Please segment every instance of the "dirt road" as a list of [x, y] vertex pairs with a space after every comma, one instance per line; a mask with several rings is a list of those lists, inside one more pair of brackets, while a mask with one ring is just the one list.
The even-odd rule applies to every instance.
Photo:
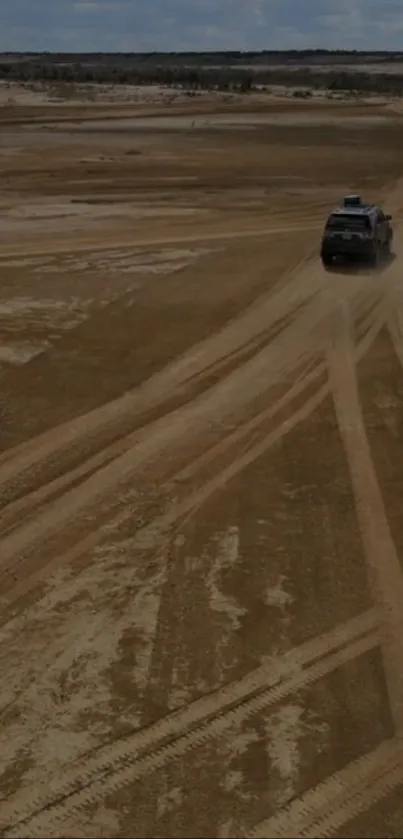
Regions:
[[[344, 128], [357, 181], [346, 183], [344, 147], [311, 133], [309, 166], [306, 127], [296, 125], [286, 147], [283, 127], [267, 128], [272, 151], [265, 179], [297, 157], [291, 178], [305, 177], [304, 187], [286, 184], [266, 200], [253, 182], [256, 159], [265, 160], [261, 133], [232, 147], [230, 135], [155, 136], [152, 154], [168, 155], [182, 143], [183, 179], [204, 161], [217, 190], [213, 199], [205, 182], [189, 195], [186, 180], [170, 194], [171, 209], [186, 198], [196, 215], [180, 230], [174, 216], [164, 214], [153, 184], [147, 199], [162, 215], [151, 226], [139, 217], [129, 242], [130, 208], [127, 204], [120, 227], [110, 217], [56, 225], [51, 235], [38, 220], [38, 204], [49, 213], [72, 160], [61, 154], [52, 131], [53, 164], [27, 151], [7, 200], [9, 217], [1, 243], [0, 337], [4, 347], [1, 383], [2, 429], [0, 463], [0, 717], [0, 836], [216, 837], [361, 836], [402, 835], [403, 813], [399, 796], [403, 783], [403, 596], [399, 456], [402, 431], [403, 351], [401, 275], [403, 232], [396, 221], [396, 258], [377, 273], [325, 274], [314, 253], [327, 185], [317, 181], [333, 159], [332, 175], [342, 192], [371, 176], [370, 153], [389, 136], [390, 153], [375, 190], [399, 219], [403, 205], [397, 137], [365, 129], [365, 142], [354, 151], [357, 128]], [[123, 155], [118, 128], [102, 175], [116, 201]], [[53, 186], [38, 194], [38, 170], [53, 167]], [[20, 177], [25, 164], [31, 193], [22, 198]], [[238, 193], [229, 193], [231, 156]]]

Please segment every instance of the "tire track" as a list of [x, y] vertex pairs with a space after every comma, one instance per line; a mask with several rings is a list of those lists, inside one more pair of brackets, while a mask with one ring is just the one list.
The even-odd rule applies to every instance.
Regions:
[[307, 289], [300, 279], [301, 265], [292, 272], [291, 280], [287, 274], [277, 290], [261, 298], [212, 337], [202, 342], [138, 388], [106, 405], [21, 445], [14, 449], [11, 458], [9, 452], [5, 453], [3, 462], [0, 456], [0, 497], [4, 497], [17, 478], [35, 486], [43, 473], [54, 467], [54, 458], [60, 459], [67, 456], [70, 461], [75, 456], [81, 463], [83, 448], [102, 447], [115, 440], [127, 429], [127, 423], [133, 424], [149, 414], [151, 410], [162, 409], [167, 400], [171, 401], [175, 393], [179, 393], [198, 377], [202, 376], [206, 368], [211, 367], [219, 361], [241, 351], [244, 346], [260, 334], [267, 334], [319, 290], [318, 277]]
[[32, 553], [37, 545], [66, 527], [69, 521], [90, 512], [104, 502], [112, 491], [123, 491], [133, 479], [134, 474], [140, 475], [158, 460], [165, 457], [169, 466], [169, 457], [180, 454], [183, 459], [191, 447], [195, 445], [207, 426], [212, 431], [241, 412], [245, 413], [245, 394], [249, 403], [287, 376], [293, 375], [296, 368], [310, 357], [318, 341], [318, 331], [322, 334], [319, 340], [324, 341], [328, 311], [306, 312], [302, 317], [298, 332], [289, 326], [270, 346], [256, 355], [253, 359], [231, 374], [223, 381], [211, 388], [208, 393], [170, 415], [169, 426], [164, 418], [154, 423], [151, 434], [141, 435], [137, 445], [125, 452], [74, 488], [59, 501], [55, 501], [33, 521], [29, 522], [18, 531], [3, 538], [1, 564], [7, 565]]
[[350, 820], [368, 809], [403, 782], [403, 753], [401, 740], [395, 739], [383, 743], [374, 751], [349, 764], [313, 789], [306, 793], [279, 813], [261, 822], [246, 834], [248, 839], [287, 839], [292, 836], [306, 837], [310, 839], [319, 839], [334, 836], [337, 831]]
[[234, 320], [212, 338], [201, 343], [135, 390], [102, 407], [19, 446], [12, 453], [6, 452], [0, 468], [0, 497], [8, 501], [37, 486], [44, 474], [54, 473], [57, 478], [64, 462], [70, 465], [75, 460], [81, 465], [83, 455], [87, 456], [112, 443], [148, 420], [152, 411], [158, 416], [158, 411], [169, 408], [175, 398], [187, 402], [186, 389], [194, 396], [196, 379], [203, 376], [206, 369], [237, 352], [241, 352], [247, 343], [255, 339], [260, 332], [266, 335], [298, 306], [305, 302], [305, 294], [290, 302], [291, 295], [278, 293], [271, 299], [270, 295], [262, 299], [259, 321], [257, 321], [255, 307], [250, 307], [244, 315]]
[[[361, 653], [358, 651], [363, 649], [363, 645], [370, 642], [369, 638], [364, 638], [366, 639], [359, 638], [356, 643], [354, 640], [354, 647], [356, 655]], [[382, 633], [380, 635], [375, 629], [372, 634], [373, 636], [373, 640], [375, 639], [377, 643], [381, 643], [384, 637]], [[35, 823], [35, 819], [33, 826], [31, 822], [31, 828], [33, 829], [34, 833], [30, 835], [36, 835], [34, 830], [38, 830], [42, 829], [41, 827], [42, 822]], [[252, 453], [256, 454], [256, 446], [251, 445], [249, 451], [246, 453], [248, 457]], [[236, 463], [236, 467], [243, 468], [242, 463], [245, 462], [241, 459], [243, 458], [239, 458], [234, 462]], [[140, 757], [140, 760], [144, 760], [145, 761], [150, 760], [154, 756], [152, 755], [145, 755], [142, 757]], [[348, 654], [343, 652], [345, 651], [339, 651], [334, 654], [334, 658], [335, 660], [338, 655], [339, 657], [339, 661], [342, 654]], [[94, 782], [96, 786], [97, 792], [98, 797], [101, 793], [102, 796], [102, 790], [100, 793], [98, 787], [99, 786], [97, 786], [100, 782], [99, 780], [95, 780]], [[286, 429], [283, 423], [280, 427], [282, 433], [285, 428], [284, 434], [285, 432], [286, 434], [287, 427]], [[108, 780], [108, 779], [104, 778], [106, 779], [101, 779], [101, 784], [102, 783], [107, 784]], [[190, 510], [189, 515], [191, 515], [194, 511], [195, 507], [193, 506]], [[15, 835], [15, 830], [16, 829], [12, 828], [12, 833], [8, 834], [11, 835]], [[168, 743], [170, 744], [167, 744], [166, 748], [173, 746], [175, 744]], [[56, 448], [55, 457], [59, 457], [58, 451]], [[325, 394], [329, 392], [327, 386], [324, 390]], [[79, 790], [76, 790], [74, 794], [75, 795], [79, 795]], [[48, 816], [45, 812], [43, 815], [44, 819]], [[217, 489], [217, 484], [215, 484], [215, 489], [213, 486], [212, 492], [213, 490], [214, 492], [216, 487]], [[146, 769], [146, 771], [156, 771], [153, 769]], [[309, 362], [309, 357], [306, 359], [308, 364]], [[183, 753], [179, 749], [179, 755]], [[123, 767], [122, 772], [125, 772], [126, 770]], [[206, 487], [202, 487], [201, 490], [203, 491]], [[80, 805], [76, 802], [75, 806], [79, 806]], [[130, 783], [132, 781], [126, 781], [125, 779], [125, 784], [126, 782]], [[62, 815], [61, 815], [60, 816], [61, 821], [63, 817]], [[130, 768], [126, 771], [129, 772], [130, 774]], [[211, 485], [210, 483], [209, 489], [211, 490]], [[310, 402], [310, 406], [312, 406], [312, 402]], [[149, 429], [148, 428], [147, 433], [148, 434], [149, 433]], [[224, 473], [224, 474], [228, 475], [228, 472]], [[200, 494], [198, 497], [200, 502]], [[202, 499], [200, 503], [204, 503]], [[89, 434], [93, 433], [91, 430]], [[349, 655], [351, 652], [351, 650], [349, 650]], [[261, 445], [262, 441], [258, 444]], [[35, 479], [36, 481], [37, 479], [37, 475]], [[183, 747], [183, 743], [181, 747], [182, 749]], [[190, 746], [191, 749], [194, 746]], [[24, 835], [28, 835], [25, 833], [24, 831]], [[296, 413], [295, 416], [297, 416], [298, 415]], [[337, 665], [335, 666], [341, 666], [339, 665], [335, 664]], [[299, 417], [301, 415], [299, 414], [298, 414]], [[96, 444], [99, 445], [99, 442]], [[120, 776], [122, 778], [123, 776], [124, 775]], [[41, 816], [40, 816], [41, 819], [43, 817]], [[275, 701], [277, 700], [273, 700], [271, 701]], [[138, 769], [138, 765], [137, 763], [137, 767]], [[116, 779], [115, 777], [115, 781], [116, 783]], [[165, 748], [165, 746], [162, 747]], [[182, 738], [181, 741], [182, 743]], [[91, 794], [91, 789], [90, 792]]]
[[284, 655], [279, 661], [259, 668], [239, 681], [195, 702], [150, 726], [101, 749], [95, 757], [85, 756], [68, 769], [63, 779], [44, 792], [42, 784], [18, 794], [4, 803], [0, 809], [0, 824], [3, 836], [19, 836], [19, 828], [24, 827], [24, 836], [42, 835], [47, 829], [54, 836], [65, 816], [99, 800], [114, 789], [119, 789], [150, 773], [159, 769], [169, 761], [180, 757], [190, 750], [220, 736], [235, 724], [246, 720], [263, 709], [321, 678], [328, 673], [379, 645], [382, 639], [382, 631], [377, 629], [378, 613], [373, 608], [324, 635], [306, 643]]
[[[150, 431], [147, 423], [145, 428], [140, 428], [124, 436], [89, 458], [85, 462], [61, 475], [18, 498], [5, 504], [0, 513], [0, 533], [12, 528], [13, 524], [20, 524], [22, 514], [26, 515], [38, 509], [47, 501], [58, 497], [62, 491], [71, 487], [127, 451], [139, 442], [139, 438]], [[213, 370], [207, 368], [204, 372], [203, 378], [207, 379], [205, 386], [206, 391], [212, 385], [208, 383], [208, 377], [220, 375], [222, 379], [238, 366], [247, 361], [266, 346], [273, 338], [277, 337], [277, 333], [273, 334], [274, 329], [269, 329], [265, 336], [260, 336], [248, 344], [213, 365]], [[200, 388], [201, 380], [198, 376], [196, 383]], [[278, 327], [280, 332], [288, 323]], [[190, 392], [186, 401], [192, 401]]]
[[[3, 532], [9, 529], [15, 521], [19, 524], [22, 514], [31, 512], [41, 506], [45, 502], [54, 498], [84, 477], [91, 474], [137, 444], [141, 429], [131, 432], [87, 459], [84, 463], [70, 470], [36, 489], [29, 491], [17, 500], [6, 503], [0, 513], [0, 528]], [[263, 340], [259, 339], [254, 342], [252, 348], [248, 346], [242, 348], [236, 353], [218, 362], [213, 371], [206, 371], [206, 378], [220, 366], [239, 363], [256, 352], [270, 339], [269, 335]]]
[[[168, 502], [168, 510], [150, 524], [139, 529], [138, 536], [133, 538], [133, 548], [136, 547], [137, 537], [141, 543], [146, 535], [158, 534], [161, 538], [180, 518], [190, 516], [219, 486], [224, 484], [243, 467], [239, 462], [239, 454], [232, 464], [235, 468], [223, 466], [217, 470], [223, 457], [228, 457], [232, 449], [246, 441], [247, 457], [249, 463], [255, 459], [256, 445], [252, 450], [247, 446], [248, 437], [260, 430], [269, 421], [285, 408], [319, 378], [325, 369], [325, 365], [321, 364], [290, 388], [282, 398], [214, 446], [170, 478], [168, 483], [160, 488], [161, 502], [184, 485], [185, 497], [182, 501]], [[99, 529], [79, 541], [74, 548], [62, 553], [55, 559], [49, 560], [53, 570], [58, 566], [71, 562], [85, 551], [89, 551], [102, 540], [103, 534]], [[43, 566], [12, 588], [12, 598], [3, 595], [3, 606], [26, 594], [32, 586], [41, 581], [43, 577]], [[186, 484], [212, 465], [217, 473], [199, 489], [189, 494], [186, 490]], [[280, 422], [278, 430], [265, 437], [265, 450], [276, 444], [286, 431], [282, 431]], [[133, 511], [123, 511], [112, 519], [111, 526], [117, 528], [133, 515]], [[73, 472], [61, 478], [60, 482], [72, 483]], [[47, 496], [54, 487], [53, 483], [44, 487], [42, 495]], [[0, 624], [0, 643], [6, 642], [3, 634], [4, 624]], [[308, 413], [318, 404], [316, 398], [314, 403], [308, 402]], [[4, 591], [4, 576], [8, 569], [3, 569], [3, 593]], [[298, 413], [295, 418], [297, 423], [301, 417]], [[7, 644], [12, 639], [8, 637]]]
[[388, 638], [383, 648], [383, 657], [391, 710], [397, 735], [403, 734], [403, 577], [394, 542], [390, 530], [374, 466], [359, 399], [354, 352], [351, 337], [351, 324], [347, 308], [343, 307], [335, 319], [332, 345], [327, 353], [330, 380], [338, 422], [350, 470], [358, 518], [368, 565], [369, 576], [375, 601], [384, 611], [388, 627]]
[[396, 309], [392, 312], [388, 320], [387, 325], [388, 331], [398, 360], [403, 371], [403, 314], [398, 301], [397, 302]]
[[102, 240], [98, 237], [74, 237], [74, 246], [68, 241], [55, 241], [50, 248], [48, 244], [42, 245], [36, 241], [26, 242], [18, 248], [14, 245], [8, 245], [0, 244], [0, 260], [35, 255], [51, 256], [55, 254], [75, 252], [94, 251], [109, 249], [121, 249], [126, 247], [137, 248], [151, 246], [159, 246], [186, 243], [198, 243], [221, 240], [226, 241], [282, 234], [315, 231], [321, 229], [322, 225], [319, 220], [316, 224], [307, 222], [299, 224], [297, 221], [293, 224], [264, 227], [250, 230], [243, 228], [238, 231], [229, 231], [171, 236], [133, 240], [133, 232], [128, 232], [127, 238], [116, 241], [116, 235], [108, 242], [105, 238], [105, 230], [102, 234]]
[[[55, 467], [54, 460], [56, 454], [60, 465], [61, 459], [67, 456], [70, 461], [76, 457], [81, 465], [83, 454], [88, 456], [94, 448], [101, 448], [128, 431], [126, 423], [142, 422], [142, 417], [147, 418], [152, 410], [163, 407], [167, 400], [171, 402], [176, 390], [180, 392], [190, 383], [202, 375], [206, 369], [242, 350], [246, 343], [255, 339], [259, 333], [265, 334], [307, 302], [323, 288], [323, 274], [317, 272], [318, 265], [314, 263], [314, 279], [308, 277], [311, 273], [309, 258], [306, 268], [303, 262], [280, 282], [278, 289], [260, 299], [213, 337], [201, 343], [135, 390], [104, 406], [40, 436], [0, 455], [0, 497], [4, 497], [17, 479], [28, 482], [27, 491], [34, 488], [41, 479], [41, 473]], [[88, 452], [84, 451], [87, 440]]]
[[[191, 515], [219, 488], [227, 483], [241, 471], [269, 449], [298, 424], [309, 416], [330, 392], [330, 385], [328, 383], [318, 389], [317, 393], [313, 396], [287, 419], [282, 422], [279, 435], [279, 428], [265, 436], [262, 441], [250, 447], [241, 457], [237, 457], [228, 467], [197, 492], [197, 501], [191, 509]], [[362, 326], [367, 330], [356, 350], [356, 357], [357, 361], [366, 354], [384, 324], [385, 316], [382, 305], [374, 321], [372, 311]], [[323, 370], [327, 367], [325, 363], [318, 363], [315, 369], [308, 374], [291, 389], [293, 398], [297, 397], [303, 390], [320, 378]], [[197, 462], [184, 468], [176, 480], [187, 480], [194, 476]], [[250, 430], [273, 415], [270, 408], [251, 421], [249, 426]], [[288, 397], [291, 391], [279, 403], [278, 410], [289, 401]], [[218, 453], [213, 451], [204, 456], [215, 459]]]
[[[264, 445], [268, 441], [262, 441], [259, 445], [259, 451], [257, 451], [257, 447], [255, 446], [247, 453], [246, 457], [254, 459], [260, 453], [262, 444]], [[379, 324], [383, 322], [382, 310], [383, 306], [380, 306], [380, 310], [378, 314], [379, 320], [375, 325], [375, 332], [380, 329]], [[243, 468], [245, 455], [237, 461], [235, 465], [237, 470]], [[360, 348], [361, 350], [365, 350], [365, 345], [368, 345], [368, 339], [371, 340], [371, 336], [367, 335]], [[320, 399], [329, 392], [328, 386], [327, 386], [321, 390]], [[286, 432], [290, 426], [287, 424], [285, 428], [283, 424], [280, 428], [282, 434]], [[308, 410], [308, 415], [313, 409], [312, 402], [309, 403]], [[301, 414], [299, 414], [293, 418], [297, 423], [301, 418]], [[224, 476], [224, 480], [228, 480], [231, 476], [227, 471]], [[217, 488], [217, 484], [212, 487], [210, 483], [209, 492], [213, 491]], [[198, 497], [199, 502], [203, 503], [203, 498]], [[372, 334], [374, 330], [374, 324], [372, 324]], [[269, 443], [273, 445], [273, 438]], [[373, 314], [371, 314], [371, 321], [373, 318]], [[203, 486], [202, 491], [204, 495], [204, 488]], [[266, 444], [264, 448], [268, 448]], [[177, 510], [175, 514], [177, 516]]]
[[[284, 379], [295, 374], [296, 368], [313, 360], [312, 356], [326, 341], [329, 320], [337, 300], [329, 287], [323, 292], [317, 305], [308, 306], [292, 326], [285, 329], [269, 346], [262, 350], [252, 359], [184, 408], [172, 412], [168, 426], [165, 417], [154, 422], [151, 433], [140, 434], [137, 444], [110, 462], [65, 495], [51, 504], [34, 520], [3, 538], [1, 563], [7, 567], [32, 555], [39, 543], [43, 551], [44, 540], [51, 538], [71, 521], [88, 514], [106, 500], [112, 490], [123, 492], [136, 474], [138, 478], [157, 461], [169, 463], [174, 454], [182, 458], [189, 457], [189, 450], [196, 445], [208, 426], [210, 434], [219, 434], [222, 423], [234, 422], [234, 418], [247, 412], [247, 405]], [[350, 292], [352, 299], [362, 296], [363, 289], [359, 287]]]
[[[182, 518], [182, 525], [217, 491], [259, 456], [267, 451], [301, 421], [310, 415], [329, 393], [329, 385], [325, 384], [298, 412], [294, 412], [280, 428], [265, 435], [262, 441], [252, 446], [240, 457], [239, 455], [227, 466], [193, 493], [187, 494], [184, 500], [170, 505], [167, 511], [151, 524], [139, 531], [139, 539], [149, 538], [161, 541], [175, 523]], [[304, 380], [300, 381], [277, 403], [264, 411], [193, 462], [170, 480], [168, 489], [194, 478], [203, 467], [212, 461], [215, 466], [222, 453], [239, 443], [248, 435], [273, 416], [320, 376], [324, 368], [319, 364]], [[78, 542], [73, 548], [63, 552], [51, 560], [52, 570], [70, 563], [77, 559], [83, 552], [92, 550], [102, 539], [102, 533], [98, 530]], [[369, 316], [367, 324], [368, 330], [357, 350], [357, 359], [365, 355], [384, 323], [383, 305], [380, 306], [377, 319], [373, 323], [373, 312]], [[40, 567], [33, 571], [23, 582], [12, 586], [13, 600], [24, 595], [36, 584], [42, 581], [44, 568]], [[9, 644], [12, 639], [9, 634], [17, 630], [17, 619], [6, 620], [7, 638], [0, 642]], [[114, 518], [110, 524], [118, 528], [133, 512], [124, 511]], [[7, 601], [3, 598], [4, 607]]]
[[[255, 449], [249, 454], [249, 458], [251, 456], [254, 458], [256, 455], [256, 449]], [[379, 328], [379, 323], [375, 325], [375, 333]], [[367, 335], [367, 344], [368, 342], [368, 338], [371, 338], [370, 334], [368, 337]], [[365, 350], [365, 346], [364, 346], [360, 348], [362, 349], [360, 350]], [[324, 390], [327, 392], [328, 391], [328, 387], [327, 386]], [[323, 393], [322, 396], [323, 398]]]

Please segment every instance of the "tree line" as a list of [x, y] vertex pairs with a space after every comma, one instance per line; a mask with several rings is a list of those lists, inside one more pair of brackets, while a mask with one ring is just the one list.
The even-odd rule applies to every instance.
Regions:
[[37, 53], [0, 53], [0, 63], [3, 57], [12, 62], [37, 60], [43, 63], [64, 63], [73, 64], [77, 62], [81, 64], [105, 63], [112, 64], [128, 62], [132, 64], [147, 63], [162, 65], [187, 65], [196, 66], [246, 64], [258, 65], [277, 64], [285, 65], [298, 63], [336, 65], [341, 63], [366, 64], [375, 64], [399, 62], [403, 61], [403, 51], [390, 51], [330, 50], [317, 48], [302, 50], [271, 50], [251, 51], [229, 50], [224, 51], [184, 52], [111, 53], [105, 52], [81, 53], [51, 53], [47, 52]]
[[113, 55], [108, 61], [103, 57], [92, 56], [84, 61], [56, 62], [53, 56], [42, 55], [23, 60], [15, 57], [2, 58], [0, 65], [0, 76], [2, 80], [27, 83], [38, 82], [71, 84], [146, 85], [157, 85], [181, 88], [192, 91], [209, 90], [248, 92], [255, 89], [266, 88], [277, 85], [340, 92], [345, 91], [366, 94], [375, 93], [398, 96], [403, 96], [403, 73], [382, 73], [380, 69], [369, 73], [357, 70], [303, 66], [293, 69], [285, 67], [239, 67], [234, 64], [211, 66], [202, 65], [194, 66], [184, 63], [167, 63], [159, 61], [141, 60], [137, 57]]

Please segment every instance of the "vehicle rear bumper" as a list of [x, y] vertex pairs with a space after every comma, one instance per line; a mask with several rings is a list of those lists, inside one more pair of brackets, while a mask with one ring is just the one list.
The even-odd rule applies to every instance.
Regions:
[[345, 246], [344, 244], [322, 247], [321, 252], [322, 259], [326, 259], [330, 260], [335, 259], [340, 259], [347, 260], [354, 259], [361, 260], [370, 259], [374, 256], [375, 250], [373, 244], [370, 244], [349, 246]]

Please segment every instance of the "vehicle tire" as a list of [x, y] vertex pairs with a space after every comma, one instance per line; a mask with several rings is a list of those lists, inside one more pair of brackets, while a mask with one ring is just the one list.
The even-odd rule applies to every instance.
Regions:
[[370, 257], [370, 263], [371, 267], [376, 268], [379, 266], [380, 258], [380, 250], [379, 245], [376, 245], [373, 250]]
[[322, 264], [325, 269], [328, 270], [333, 266], [333, 262], [332, 258], [328, 256], [322, 255], [321, 260], [322, 258]]

